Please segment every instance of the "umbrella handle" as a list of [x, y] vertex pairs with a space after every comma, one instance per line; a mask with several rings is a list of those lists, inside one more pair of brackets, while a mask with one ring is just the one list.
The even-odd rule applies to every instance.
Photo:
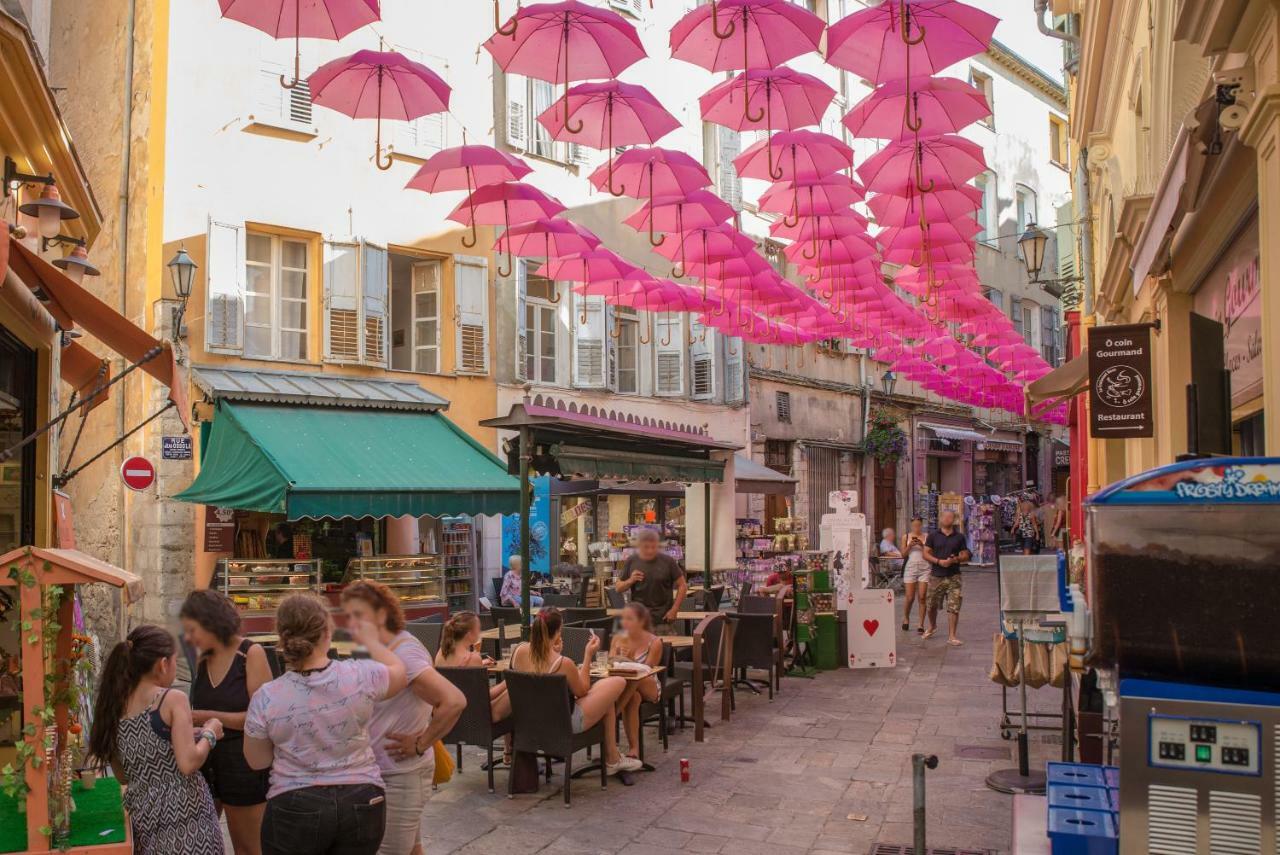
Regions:
[[817, 258], [819, 251], [817, 225], [815, 222], [812, 245], [811, 244], [812, 253], [807, 249], [801, 251], [802, 256], [806, 259], [811, 260]]
[[686, 270], [683, 262], [678, 262], [680, 263], [673, 264], [671, 276], [675, 279], [683, 278], [686, 274]]
[[731, 38], [736, 29], [736, 25], [731, 16], [727, 27], [724, 31], [720, 30], [717, 3], [712, 0], [712, 30], [714, 35], [717, 39], [724, 40]]
[[518, 25], [518, 21], [514, 15], [511, 20], [509, 29], [505, 29], [501, 22], [500, 15], [500, 0], [494, 0], [494, 21], [496, 33], [501, 36], [514, 37], [517, 31]]
[[473, 212], [470, 238], [465, 233], [461, 238], [461, 242], [464, 247], [469, 248], [473, 248], [478, 242], [478, 234], [474, 218], [474, 212]]
[[375, 150], [375, 165], [381, 171], [388, 171], [393, 166], [393, 157], [388, 153], [385, 163], [382, 159], [381, 132], [381, 101], [383, 70], [383, 66], [379, 65], [378, 70], [378, 109], [376, 123]]
[[[744, 87], [744, 117], [748, 122], [755, 123], [765, 119], [767, 113], [771, 111], [770, 83], [766, 80], [765, 84], [766, 100], [766, 106], [756, 115], [752, 114], [750, 106], [750, 94], [748, 73], [745, 69], [743, 73]], [[772, 153], [771, 146], [769, 146], [769, 168], [772, 173]], [[772, 123], [766, 121], [766, 125]]]
[[726, 314], [727, 310], [727, 306], [723, 296], [721, 296], [718, 308], [712, 312], [712, 317], [717, 317]]
[[556, 304], [560, 303], [563, 298], [563, 295], [557, 289], [554, 296], [550, 298], [547, 298], [547, 302], [552, 304]]
[[926, 34], [926, 28], [917, 22], [918, 35], [912, 39], [910, 32], [910, 13], [906, 0], [902, 0], [900, 17], [901, 27], [901, 37], [904, 44], [908, 46], [912, 46], [917, 45], [924, 41]]
[[301, 2], [295, 3], [295, 58], [293, 79], [288, 81], [284, 75], [280, 75], [280, 85], [287, 90], [295, 88], [301, 82], [300, 77], [300, 10]]
[[621, 320], [615, 315], [613, 327], [609, 331], [610, 338], [616, 340], [621, 338]]
[[563, 33], [564, 73], [564, 89], [563, 122], [564, 129], [571, 134], [580, 133], [584, 127], [584, 122], [580, 120], [575, 128], [571, 121], [568, 97], [570, 75], [569, 52], [569, 13], [566, 12]]
[[[638, 333], [637, 338], [639, 344], [646, 346], [652, 342], [652, 336], [645, 337], [642, 333]], [[649, 330], [650, 320], [646, 315], [646, 322], [644, 325], [645, 332]]]
[[[693, 335], [691, 329], [687, 336], [686, 343], [689, 347], [699, 342], [699, 339]], [[705, 338], [705, 329], [702, 337]]]
[[671, 342], [671, 333], [669, 311], [668, 314], [668, 322], [666, 326], [666, 333], [663, 339], [659, 343], [661, 347], [665, 348], [670, 346]]
[[[467, 248], [473, 248], [478, 242], [478, 232], [476, 227], [475, 212], [475, 204], [472, 197], [474, 192], [472, 185], [473, 172], [470, 166], [464, 168], [467, 179], [469, 208], [471, 213], [471, 236], [469, 241], [465, 234], [461, 239], [462, 245]], [[506, 235], [509, 246], [510, 240], [509, 236]]]
[[650, 165], [649, 223], [649, 231], [648, 238], [651, 246], [656, 247], [661, 246], [665, 241], [667, 235], [657, 236], [654, 230], [654, 204], [655, 200], [653, 178], [653, 166]]
[[615, 190], [613, 186], [614, 168], [613, 122], [613, 106], [612, 95], [610, 95], [608, 101], [607, 141], [608, 155], [608, 178], [607, 189], [614, 197], [620, 197], [626, 194], [625, 185], [621, 185]]
[[913, 92], [907, 100], [904, 106], [904, 123], [906, 127], [914, 133], [920, 131], [923, 125], [923, 121], [919, 115], [918, 98], [918, 92]]
[[798, 195], [793, 197], [793, 204], [792, 211], [789, 215], [784, 216], [783, 223], [784, 227], [793, 228], [799, 225]]
[[[514, 269], [514, 265], [510, 242], [508, 240], [508, 247], [506, 252], [507, 268], [504, 272], [499, 264], [495, 272], [499, 277], [504, 278], [510, 276]], [[504, 212], [504, 226], [505, 230], [504, 235], [510, 231], [509, 212], [508, 203], [505, 199], [503, 202]]]

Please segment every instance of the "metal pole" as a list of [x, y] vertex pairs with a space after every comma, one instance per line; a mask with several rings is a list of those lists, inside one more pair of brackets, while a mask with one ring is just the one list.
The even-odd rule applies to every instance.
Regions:
[[526, 640], [529, 634], [531, 611], [531, 593], [530, 518], [532, 499], [531, 469], [532, 457], [531, 438], [529, 428], [521, 427], [519, 433], [520, 491], [520, 543], [521, 573], [521, 615], [522, 635]]
[[711, 505], [711, 482], [704, 482], [704, 586], [708, 591], [712, 585], [712, 540]]
[[1018, 753], [1019, 773], [1024, 779], [1029, 777], [1028, 720], [1027, 707], [1026, 664], [1025, 619], [1020, 619], [1018, 632], [1019, 638], [1019, 683], [1021, 706], [1021, 727], [1018, 737]]
[[927, 852], [926, 843], [926, 804], [925, 769], [937, 769], [938, 761], [937, 755], [926, 755], [917, 753], [912, 755], [913, 787], [913, 805], [914, 843], [913, 850], [916, 855], [923, 855]]

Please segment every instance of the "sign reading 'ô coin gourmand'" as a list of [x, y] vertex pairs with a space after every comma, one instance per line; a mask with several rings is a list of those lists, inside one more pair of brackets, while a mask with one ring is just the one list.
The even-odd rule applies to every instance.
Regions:
[[1151, 326], [1146, 324], [1098, 327], [1090, 329], [1088, 338], [1091, 418], [1090, 436], [1100, 439], [1147, 438], [1154, 436], [1152, 386]]

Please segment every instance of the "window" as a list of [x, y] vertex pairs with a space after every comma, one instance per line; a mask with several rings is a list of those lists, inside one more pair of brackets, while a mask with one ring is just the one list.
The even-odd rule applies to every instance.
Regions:
[[487, 260], [481, 257], [455, 256], [455, 283], [457, 372], [463, 374], [488, 374], [488, 309], [487, 305], [488, 283]]
[[704, 139], [704, 163], [715, 182], [715, 190], [720, 197], [737, 211], [742, 208], [742, 193], [741, 180], [732, 161], [742, 152], [742, 141], [740, 132], [704, 121], [703, 125]]
[[506, 140], [509, 146], [539, 157], [571, 165], [581, 165], [587, 162], [588, 152], [583, 146], [553, 140], [548, 130], [536, 118], [555, 103], [558, 97], [558, 90], [556, 86], [548, 82], [508, 73], [505, 77], [507, 108]]
[[993, 77], [989, 74], [981, 71], [971, 66], [970, 73], [970, 83], [983, 94], [991, 111], [990, 115], [981, 120], [981, 124], [993, 129], [995, 125], [995, 111]]
[[1037, 221], [1037, 200], [1035, 192], [1026, 186], [1018, 185], [1015, 191], [1016, 195], [1016, 205], [1017, 229], [1020, 234], [1032, 223]]
[[1066, 121], [1057, 115], [1049, 114], [1049, 132], [1050, 158], [1053, 163], [1065, 169], [1068, 168], [1069, 153], [1068, 142], [1068, 126]]
[[1061, 353], [1059, 314], [1056, 306], [1044, 306], [1041, 310], [1041, 355], [1050, 366], [1057, 366]]
[[655, 354], [655, 394], [659, 396], [678, 396], [684, 394], [685, 385], [684, 380], [685, 368], [684, 361], [687, 344], [684, 338], [683, 316], [667, 312], [656, 315], [653, 347]]
[[574, 385], [580, 388], [603, 388], [606, 384], [605, 369], [606, 309], [603, 297], [575, 295], [574, 318], [575, 330], [574, 353]]
[[642, 16], [643, 8], [643, 0], [608, 0], [608, 6], [613, 9], [623, 12], [633, 17], [638, 18]]
[[783, 391], [777, 391], [775, 395], [776, 413], [777, 419], [780, 423], [791, 424], [791, 396], [789, 392]]
[[556, 282], [530, 272], [528, 262], [522, 259], [519, 263], [525, 269], [525, 365], [524, 378], [530, 382], [552, 384], [557, 383], [557, 358], [560, 326], [556, 307], [552, 301], [557, 291]]
[[976, 236], [979, 241], [993, 243], [997, 237], [998, 212], [996, 202], [996, 176], [990, 172], [986, 172], [974, 178], [974, 186], [982, 194], [975, 215], [976, 220], [981, 230]]
[[611, 384], [615, 391], [625, 394], [637, 394], [639, 390], [639, 318], [634, 308], [616, 307], [612, 309], [614, 316], [614, 333], [616, 337], [610, 350]]
[[302, 360], [307, 358], [307, 292], [309, 281], [309, 242], [261, 233], [248, 232], [246, 240], [245, 280], [244, 356], [256, 358]]
[[725, 381], [725, 403], [731, 404], [742, 402], [745, 397], [745, 384], [743, 346], [741, 339], [722, 339], [724, 343]]
[[387, 251], [382, 247], [360, 241], [344, 242], [325, 241], [324, 249], [324, 359], [332, 362], [372, 364], [385, 367], [387, 363], [387, 327], [389, 272]]
[[791, 476], [793, 466], [793, 445], [791, 441], [767, 439], [765, 443], [765, 458], [764, 463], [766, 467], [782, 474]]
[[1040, 347], [1039, 308], [1036, 304], [1023, 300], [1021, 304], [1021, 332], [1025, 342], [1032, 347]]
[[695, 399], [711, 399], [715, 393], [715, 385], [714, 381], [715, 365], [713, 345], [714, 339], [709, 329], [704, 324], [690, 320], [690, 396]]
[[391, 253], [390, 257], [392, 320], [391, 363], [392, 369], [432, 374], [440, 373], [442, 369], [440, 355], [443, 260]]
[[987, 292], [987, 296], [990, 302], [998, 309], [1003, 311], [1003, 294], [999, 289], [989, 288]]
[[308, 82], [304, 77], [291, 89], [282, 88], [280, 81], [282, 75], [287, 78], [292, 78], [292, 64], [265, 60], [260, 68], [257, 83], [257, 91], [253, 111], [250, 117], [253, 123], [268, 125], [311, 135], [315, 135], [312, 100]]

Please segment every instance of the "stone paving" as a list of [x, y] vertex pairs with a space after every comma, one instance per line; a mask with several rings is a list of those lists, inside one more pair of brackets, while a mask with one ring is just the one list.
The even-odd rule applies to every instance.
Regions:
[[[427, 854], [523, 855], [527, 853], [658, 855], [678, 852], [785, 855], [793, 853], [869, 853], [877, 843], [910, 845], [912, 837], [911, 753], [936, 753], [940, 766], [928, 776], [929, 845], [1009, 851], [1012, 800], [983, 786], [989, 772], [1014, 765], [1013, 743], [999, 738], [1000, 691], [988, 678], [997, 599], [994, 571], [966, 571], [960, 648], [949, 648], [940, 636], [923, 643], [914, 632], [899, 635], [899, 666], [890, 670], [825, 672], [814, 679], [784, 678], [782, 691], [774, 701], [739, 690], [737, 711], [731, 724], [714, 724], [703, 744], [693, 743], [692, 728], [674, 735], [666, 755], [655, 738], [646, 741], [656, 772], [638, 775], [632, 788], [612, 780], [606, 792], [590, 777], [574, 782], [572, 808], [563, 808], [558, 776], [538, 794], [505, 798], [505, 770], [498, 775], [499, 794], [489, 794], [474, 751], [464, 756], [465, 771], [433, 795], [424, 812], [424, 847]], [[1051, 760], [1060, 749], [1052, 736], [1033, 738], [1033, 761]], [[1055, 709], [1061, 695], [1048, 687], [1035, 694], [1039, 708]], [[677, 760], [690, 759], [693, 781], [681, 785]]]

